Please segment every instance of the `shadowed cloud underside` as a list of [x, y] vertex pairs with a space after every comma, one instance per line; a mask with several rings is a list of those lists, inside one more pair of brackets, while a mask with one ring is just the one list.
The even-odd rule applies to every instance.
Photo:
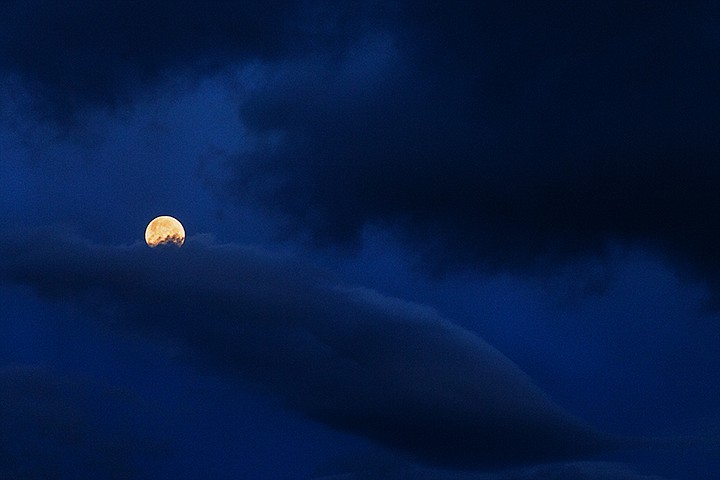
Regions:
[[588, 456], [618, 447], [621, 442], [588, 427], [556, 406], [518, 367], [476, 335], [449, 322], [427, 307], [384, 296], [363, 288], [350, 288], [336, 284], [324, 275], [296, 262], [239, 245], [214, 245], [190, 238], [183, 250], [152, 250], [137, 245], [128, 247], [93, 244], [81, 239], [48, 231], [20, 237], [4, 237], [0, 243], [0, 279], [32, 287], [45, 297], [72, 301], [81, 306], [88, 299], [105, 304], [102, 320], [115, 322], [127, 328], [159, 334], [180, 342], [187, 352], [222, 372], [281, 396], [288, 406], [327, 425], [363, 436], [432, 464], [459, 467], [499, 466]]

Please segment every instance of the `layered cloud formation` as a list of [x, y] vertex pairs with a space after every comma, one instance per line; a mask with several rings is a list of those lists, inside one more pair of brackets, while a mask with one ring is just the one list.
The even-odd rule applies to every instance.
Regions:
[[619, 447], [622, 441], [591, 429], [555, 405], [517, 366], [474, 334], [455, 325], [428, 308], [381, 295], [370, 290], [339, 285], [321, 273], [293, 261], [236, 245], [214, 245], [192, 237], [182, 249], [150, 249], [143, 245], [120, 247], [96, 244], [48, 230], [19, 237], [4, 237], [0, 243], [0, 278], [7, 282], [28, 285], [45, 297], [74, 302], [100, 317], [103, 321], [176, 340], [187, 353], [226, 374], [281, 396], [289, 407], [340, 430], [356, 433], [432, 464], [457, 467], [496, 466], [540, 462], [591, 455]]

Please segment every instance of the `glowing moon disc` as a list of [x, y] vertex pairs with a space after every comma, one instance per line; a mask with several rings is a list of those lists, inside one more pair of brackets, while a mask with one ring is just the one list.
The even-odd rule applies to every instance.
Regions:
[[145, 240], [148, 246], [153, 247], [160, 245], [173, 244], [179, 247], [183, 245], [185, 238], [185, 231], [181, 223], [176, 219], [170, 216], [159, 216], [151, 221], [148, 225], [145, 232]]

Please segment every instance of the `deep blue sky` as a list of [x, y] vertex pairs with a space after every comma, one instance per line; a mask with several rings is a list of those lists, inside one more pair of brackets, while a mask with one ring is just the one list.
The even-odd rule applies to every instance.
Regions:
[[[720, 5], [708, 2], [387, 2], [10, 1], [0, 6], [0, 478], [19, 478], [562, 480], [716, 480], [720, 472], [720, 96]], [[189, 236], [182, 249], [149, 249], [142, 240], [146, 223], [163, 213], [181, 219]]]

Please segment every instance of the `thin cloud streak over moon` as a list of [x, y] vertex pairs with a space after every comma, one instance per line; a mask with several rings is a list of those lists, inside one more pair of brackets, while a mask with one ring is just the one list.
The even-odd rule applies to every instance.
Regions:
[[473, 333], [454, 325], [429, 308], [381, 295], [371, 290], [340, 286], [321, 273], [293, 261], [237, 245], [216, 245], [191, 237], [183, 250], [151, 250], [141, 245], [123, 247], [95, 244], [50, 230], [19, 236], [5, 236], [0, 243], [0, 280], [33, 287], [41, 296], [88, 306], [92, 312], [103, 311], [102, 320], [180, 341], [186, 352], [221, 371], [281, 396], [288, 406], [334, 428], [358, 434], [432, 464], [456, 467], [498, 466], [584, 457], [619, 447], [622, 441], [593, 430], [555, 405], [516, 365]]

